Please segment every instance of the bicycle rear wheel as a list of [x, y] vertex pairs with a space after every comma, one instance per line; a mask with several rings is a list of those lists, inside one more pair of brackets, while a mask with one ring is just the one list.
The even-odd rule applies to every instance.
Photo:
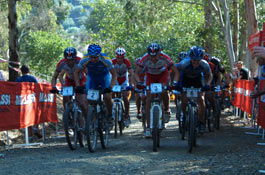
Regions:
[[188, 152], [191, 153], [192, 151], [192, 149], [194, 145], [195, 137], [194, 139], [195, 135], [195, 112], [192, 106], [190, 105], [189, 104], [188, 111], [189, 123], [188, 138]]
[[63, 114], [64, 131], [65, 131], [66, 140], [70, 149], [73, 150], [75, 150], [77, 147], [77, 135], [76, 124], [74, 119], [74, 115], [71, 110], [71, 107], [66, 107], [66, 108]]
[[86, 130], [87, 142], [88, 148], [90, 152], [95, 152], [96, 148], [97, 141], [98, 127], [98, 119], [95, 115], [94, 110], [92, 106], [90, 106], [88, 110], [86, 124]]
[[152, 112], [153, 114], [153, 124], [152, 131], [153, 147], [153, 151], [156, 152], [158, 151], [157, 148], [160, 144], [159, 141], [160, 143], [159, 124], [159, 111], [158, 107], [154, 107]]

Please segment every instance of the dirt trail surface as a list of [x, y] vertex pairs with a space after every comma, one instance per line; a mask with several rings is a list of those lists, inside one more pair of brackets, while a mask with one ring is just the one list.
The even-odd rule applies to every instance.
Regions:
[[[229, 175], [234, 174], [242, 175], [259, 174], [259, 170], [265, 169], [265, 147], [257, 145], [257, 142], [263, 142], [260, 136], [246, 135], [245, 131], [255, 131], [240, 128], [241, 124], [236, 124], [237, 118], [234, 116], [222, 113], [221, 129], [218, 131], [206, 133], [198, 139], [198, 145], [190, 155], [187, 150], [187, 140], [181, 140], [176, 120], [173, 105], [171, 108], [173, 113], [170, 121], [166, 126], [166, 130], [162, 131], [161, 146], [158, 152], [152, 152], [152, 139], [144, 139], [141, 125], [135, 117], [136, 112], [135, 103], [131, 103], [131, 113], [132, 123], [129, 128], [125, 129], [124, 134], [116, 139], [113, 138], [113, 132], [111, 135], [110, 142], [107, 149], [103, 150], [98, 143], [96, 153], [90, 153], [86, 147], [71, 151], [68, 147], [64, 138], [55, 138], [55, 130], [51, 127], [47, 129], [47, 141], [41, 146], [37, 146], [30, 148], [14, 148], [9, 151], [1, 151], [5, 156], [0, 159], [0, 175], [59, 175], [100, 174], [184, 174], [189, 174], [193, 175], [206, 174], [210, 174], [214, 175], [219, 174], [225, 174]], [[15, 142], [25, 142], [20, 139]], [[59, 128], [62, 132], [62, 123]], [[2, 136], [2, 140], [6, 138]]]

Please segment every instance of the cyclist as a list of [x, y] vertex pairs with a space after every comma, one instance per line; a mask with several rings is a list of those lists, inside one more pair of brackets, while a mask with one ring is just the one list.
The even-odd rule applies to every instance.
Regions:
[[[126, 54], [126, 50], [122, 47], [118, 47], [115, 52], [115, 56], [116, 56], [113, 60], [112, 58], [112, 62], [117, 73], [117, 84], [121, 86], [123, 88], [121, 89], [125, 89], [129, 86], [132, 86], [132, 83], [133, 71], [131, 63], [129, 60], [130, 59], [125, 58]], [[122, 93], [125, 109], [125, 126], [128, 127], [129, 127], [130, 122], [129, 109], [130, 105], [129, 100], [129, 91], [123, 91]], [[128, 72], [131, 75], [129, 76], [128, 77]]]
[[[197, 88], [202, 88], [202, 91], [208, 91], [210, 88], [210, 83], [212, 79], [212, 74], [208, 63], [204, 60], [203, 61], [204, 53], [204, 52], [202, 48], [198, 46], [193, 46], [189, 51], [189, 55], [190, 59], [187, 59], [183, 60], [177, 68], [178, 76], [177, 78], [178, 82], [177, 87], [176, 89], [181, 92], [183, 87], [188, 88], [192, 87]], [[205, 128], [204, 121], [205, 104], [204, 101], [203, 93], [199, 93], [198, 98], [198, 112], [200, 123], [200, 130], [202, 133]], [[186, 108], [188, 100], [186, 94], [181, 95], [181, 107], [184, 114], [183, 115], [185, 120], [186, 114]], [[205, 84], [202, 83], [202, 78], [205, 78]], [[182, 76], [180, 79], [180, 72], [182, 72]]]
[[[135, 76], [137, 82], [137, 86], [140, 86], [144, 83], [140, 80], [139, 76], [142, 72], [145, 67], [146, 71], [146, 84], [148, 87], [152, 83], [161, 83], [164, 85], [168, 85], [169, 77], [169, 68], [174, 73], [175, 73], [173, 80], [175, 80], [177, 71], [170, 57], [163, 52], [161, 50], [161, 46], [156, 43], [151, 43], [147, 48], [147, 53], [143, 56], [139, 62], [139, 66], [137, 68]], [[150, 112], [151, 98], [151, 94], [148, 90], [147, 92], [146, 103], [146, 110], [147, 128], [144, 134], [147, 138], [151, 136], [150, 127]], [[164, 111], [163, 119], [165, 123], [169, 121], [170, 114], [169, 101], [169, 93], [166, 91], [164, 91], [161, 96], [163, 101]], [[175, 83], [176, 85], [176, 80]]]
[[[141, 97], [138, 93], [135, 93], [136, 104], [137, 110], [137, 119], [141, 121], [142, 117], [141, 104], [141, 100], [143, 105], [145, 102], [145, 94], [143, 93]], [[145, 80], [146, 78], [145, 73], [146, 75], [145, 70], [146, 69], [143, 69], [139, 76], [140, 80], [141, 83], [142, 81], [145, 86]], [[139, 67], [139, 62], [141, 59], [141, 57], [140, 57], [138, 59], [137, 57], [135, 64], [137, 69], [138, 65]], [[135, 73], [134, 75], [134, 81], [136, 85], [137, 82], [135, 77]]]
[[[74, 73], [75, 80], [76, 86], [76, 92], [78, 93], [82, 92], [82, 88], [79, 77], [79, 73], [86, 68], [87, 68], [87, 75], [86, 90], [91, 89], [96, 89], [99, 85], [103, 90], [104, 88], [104, 102], [105, 102], [108, 114], [108, 118], [110, 122], [111, 125], [113, 125], [112, 108], [113, 101], [112, 100], [112, 88], [116, 83], [117, 79], [117, 75], [112, 63], [111, 59], [105, 54], [100, 51], [102, 50], [100, 46], [95, 44], [92, 44], [88, 46], [88, 53], [83, 57]], [[84, 102], [87, 107], [88, 103], [86, 99]], [[87, 111], [85, 111], [85, 114], [87, 114]]]
[[[49, 90], [53, 93], [57, 93], [59, 92], [56, 86], [57, 79], [60, 75], [62, 72], [60, 80], [61, 86], [71, 86], [75, 87], [75, 85], [73, 73], [81, 59], [81, 58], [77, 56], [77, 51], [76, 49], [72, 47], [69, 47], [64, 50], [64, 58], [60, 60], [57, 64], [56, 69], [52, 78], [51, 82], [52, 86], [52, 90]], [[83, 72], [80, 76], [80, 80], [82, 83], [80, 84], [84, 85], [86, 80], [86, 79]], [[81, 108], [83, 108], [82, 102], [82, 98], [84, 98], [85, 97], [77, 96], [77, 101]], [[66, 97], [63, 97], [63, 106], [65, 107], [66, 102], [70, 99]], [[63, 80], [63, 76], [65, 72], [66, 73], [65, 80]]]

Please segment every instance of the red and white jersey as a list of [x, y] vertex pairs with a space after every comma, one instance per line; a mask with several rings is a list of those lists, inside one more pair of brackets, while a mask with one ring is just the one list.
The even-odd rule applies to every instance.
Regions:
[[164, 53], [162, 51], [160, 54], [157, 62], [152, 62], [150, 58], [151, 58], [148, 54], [148, 53], [145, 54], [138, 63], [139, 63], [139, 66], [144, 67], [146, 68], [146, 72], [149, 74], [156, 75], [162, 74], [161, 73], [168, 70], [173, 64], [173, 63], [170, 57]]
[[[79, 63], [81, 59], [80, 57], [76, 57], [75, 62], [73, 67], [68, 66], [67, 62], [66, 64], [66, 60], [65, 58], [59, 61], [59, 62], [56, 67], [56, 71], [58, 72], [62, 72], [60, 71], [64, 70], [66, 74], [66, 79], [74, 80], [74, 73], [76, 69], [77, 68]], [[83, 72], [80, 72], [80, 78], [81, 80], [84, 76]]]
[[117, 63], [117, 59], [115, 58], [111, 60], [113, 61], [112, 62], [115, 69], [117, 73], [117, 80], [119, 85], [122, 85], [125, 81], [127, 85], [128, 83], [128, 70], [132, 68], [131, 62], [128, 60], [130, 59], [124, 58], [122, 64]]

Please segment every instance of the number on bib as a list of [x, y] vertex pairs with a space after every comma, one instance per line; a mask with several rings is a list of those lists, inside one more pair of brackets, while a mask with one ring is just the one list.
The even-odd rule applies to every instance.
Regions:
[[87, 98], [88, 100], [97, 101], [99, 98], [99, 91], [98, 90], [94, 90], [90, 89], [91, 90], [88, 90], [87, 94]]
[[195, 89], [187, 89], [186, 93], [187, 91], [187, 97], [191, 98], [194, 97], [198, 97], [198, 91]]
[[119, 85], [114, 85], [112, 89], [113, 92], [121, 92], [121, 86]]
[[162, 93], [162, 84], [160, 83], [152, 83], [150, 89], [151, 87], [151, 94]]
[[72, 96], [73, 94], [73, 87], [71, 86], [67, 87], [63, 87], [62, 95], [65, 96]]

